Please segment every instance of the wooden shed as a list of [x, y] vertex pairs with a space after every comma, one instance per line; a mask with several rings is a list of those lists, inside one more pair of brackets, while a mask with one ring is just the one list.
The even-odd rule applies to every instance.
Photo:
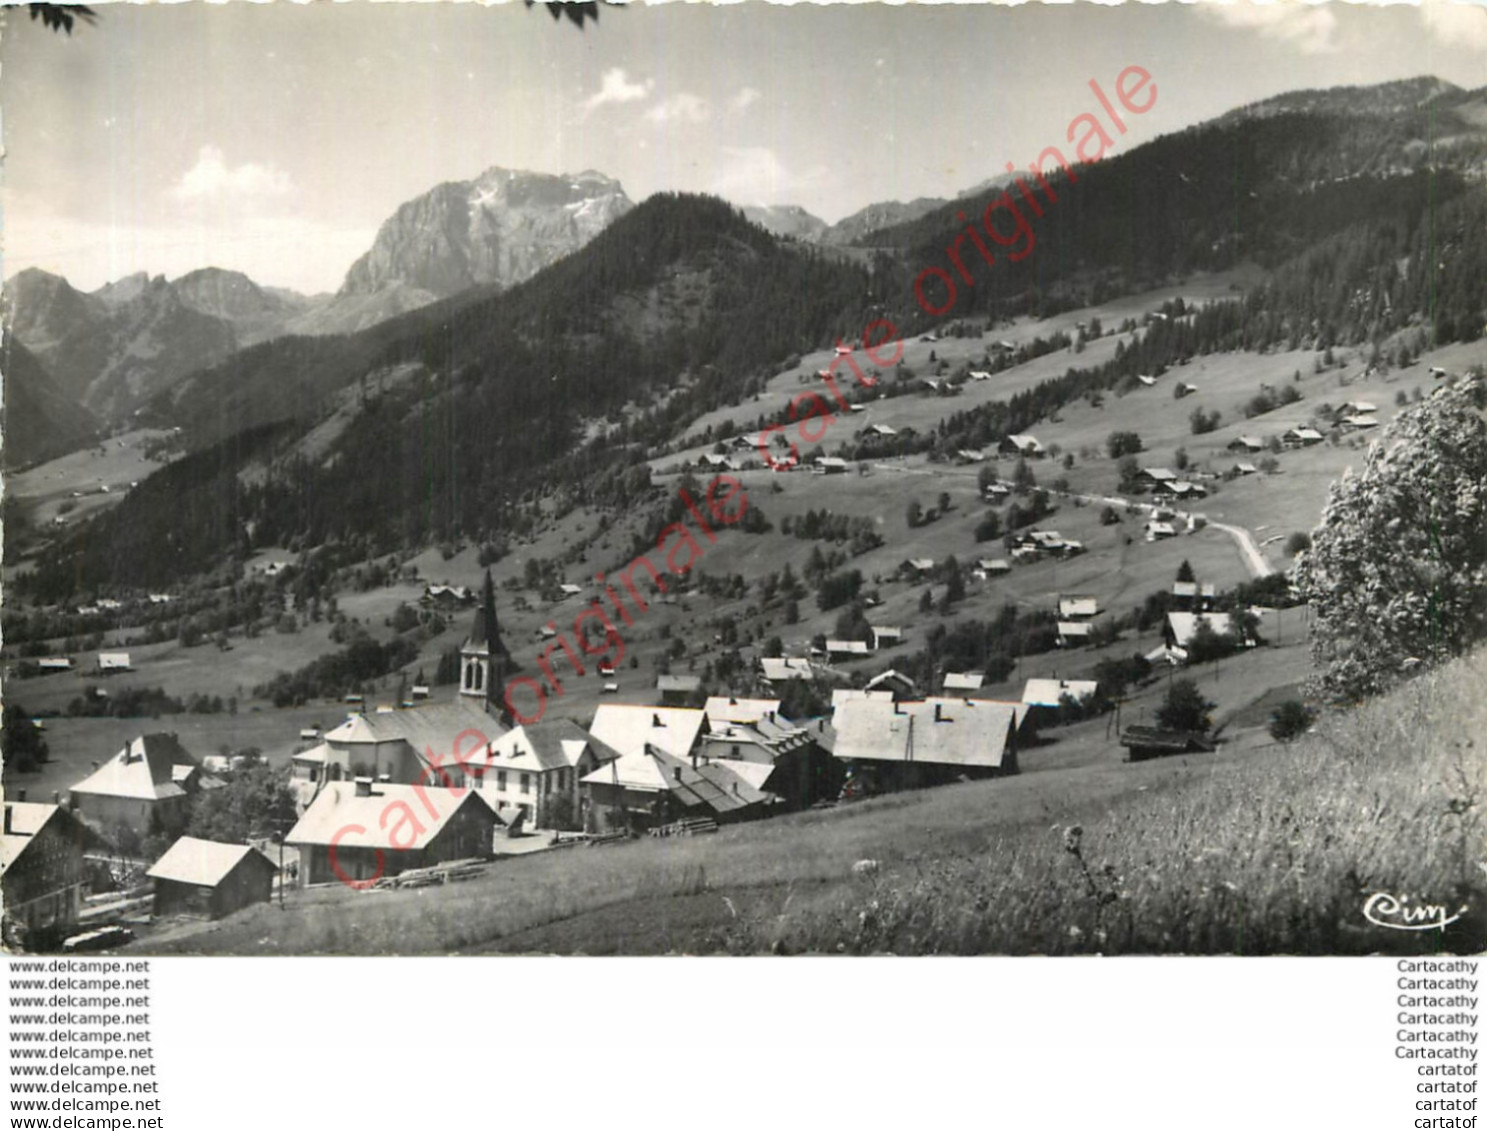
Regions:
[[223, 843], [181, 836], [147, 873], [154, 882], [154, 916], [181, 915], [217, 919], [255, 903], [269, 902], [277, 867], [264, 853], [248, 845]]

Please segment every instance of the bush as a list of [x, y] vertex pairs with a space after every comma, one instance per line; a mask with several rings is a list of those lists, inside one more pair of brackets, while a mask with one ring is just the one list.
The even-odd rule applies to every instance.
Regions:
[[1487, 635], [1487, 524], [1487, 426], [1481, 415], [1487, 396], [1479, 376], [1436, 390], [1423, 404], [1402, 411], [1368, 450], [1364, 470], [1334, 483], [1311, 549], [1295, 565], [1295, 584], [1314, 609], [1312, 652], [1321, 673], [1316, 690], [1332, 699], [1353, 701], [1379, 692], [1413, 672], [1463, 653]]
[[1118, 459], [1124, 456], [1138, 453], [1143, 450], [1143, 443], [1140, 435], [1132, 431], [1115, 431], [1107, 439], [1107, 451], [1111, 459]]
[[1291, 558], [1311, 548], [1311, 538], [1306, 532], [1295, 532], [1287, 539], [1284, 546], [1285, 553]]
[[1312, 710], [1299, 700], [1292, 699], [1284, 702], [1273, 712], [1268, 727], [1271, 737], [1279, 742], [1289, 742], [1303, 735], [1309, 728], [1314, 718]]

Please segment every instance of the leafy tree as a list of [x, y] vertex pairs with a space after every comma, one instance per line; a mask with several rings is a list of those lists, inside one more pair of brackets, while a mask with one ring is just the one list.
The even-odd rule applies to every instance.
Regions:
[[23, 773], [35, 772], [49, 757], [47, 743], [24, 709], [15, 703], [6, 704], [3, 711], [3, 721], [0, 725], [0, 746], [6, 768]]
[[1143, 443], [1139, 434], [1133, 431], [1117, 431], [1111, 433], [1107, 439], [1107, 450], [1111, 459], [1119, 459], [1123, 456], [1138, 453], [1143, 450]]
[[[236, 772], [226, 786], [201, 793], [194, 804], [186, 833], [198, 838], [226, 843], [243, 843], [253, 837], [281, 835], [291, 827], [297, 817], [294, 798], [281, 774], [266, 762], [254, 757], [250, 765]], [[256, 757], [258, 751], [252, 749], [243, 752]]]
[[1311, 548], [1311, 538], [1306, 532], [1295, 532], [1286, 540], [1284, 549], [1287, 556], [1294, 557]]
[[947, 604], [958, 602], [965, 598], [965, 585], [960, 566], [957, 559], [952, 555], [947, 558], [943, 566], [947, 587], [945, 597]]
[[1271, 737], [1280, 742], [1289, 742], [1305, 733], [1312, 723], [1314, 716], [1312, 710], [1299, 700], [1291, 699], [1280, 704], [1272, 714], [1268, 727]]
[[1487, 426], [1481, 414], [1487, 395], [1480, 375], [1437, 390], [1422, 403], [1402, 411], [1368, 450], [1363, 470], [1334, 482], [1310, 551], [1293, 566], [1295, 584], [1314, 609], [1312, 652], [1319, 669], [1318, 690], [1331, 699], [1351, 701], [1382, 691], [1404, 675], [1463, 653], [1487, 635], [1487, 496]]
[[907, 525], [912, 529], [919, 527], [924, 521], [922, 506], [917, 499], [910, 501], [907, 508], [906, 517]]
[[1001, 522], [995, 511], [987, 511], [975, 527], [974, 536], [977, 543], [997, 540], [1001, 533]]
[[1211, 725], [1210, 711], [1217, 705], [1205, 699], [1192, 679], [1182, 679], [1174, 682], [1157, 711], [1157, 719], [1160, 726], [1167, 729], [1201, 732], [1207, 731]]

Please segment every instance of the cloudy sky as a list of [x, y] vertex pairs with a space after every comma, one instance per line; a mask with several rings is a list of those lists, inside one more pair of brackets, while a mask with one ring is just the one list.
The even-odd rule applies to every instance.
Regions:
[[608, 10], [583, 32], [536, 7], [433, 3], [99, 5], [102, 20], [66, 39], [8, 12], [0, 46], [0, 96], [4, 133], [4, 275], [42, 266], [87, 289], [138, 270], [174, 277], [206, 264], [243, 270], [261, 282], [309, 291], [333, 290], [394, 207], [441, 181], [469, 178], [492, 165], [557, 173], [596, 169], [620, 179], [633, 200], [667, 189], [716, 192], [740, 203], [797, 203], [830, 222], [876, 200], [953, 195], [1062, 140], [1070, 119], [1095, 105], [1090, 79], [1109, 87], [1127, 65], [1147, 68], [1159, 89], [1157, 102], [1118, 142], [1123, 149], [1281, 91], [1433, 74], [1468, 88], [1487, 82], [1487, 6], [1437, 3], [1376, 8], [1350, 4], [904, 5], [771, 5], [755, 1], [718, 8], [692, 3]]

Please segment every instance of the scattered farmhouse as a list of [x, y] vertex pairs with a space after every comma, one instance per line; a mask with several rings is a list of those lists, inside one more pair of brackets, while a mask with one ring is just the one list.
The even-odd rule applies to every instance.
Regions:
[[766, 657], [759, 660], [762, 678], [772, 684], [787, 682], [793, 680], [808, 680], [813, 678], [814, 672], [809, 659], [802, 657]]
[[917, 684], [908, 676], [893, 669], [889, 669], [868, 680], [865, 686], [866, 691], [888, 691], [897, 699], [908, 699], [918, 694]]
[[493, 847], [497, 816], [478, 791], [376, 782], [363, 778], [326, 784], [284, 840], [299, 851], [299, 882], [304, 886], [336, 881], [362, 887], [384, 876], [448, 861], [490, 857]]
[[831, 702], [833, 711], [845, 702], [862, 699], [873, 699], [888, 702], [894, 701], [895, 695], [893, 691], [888, 689], [876, 690], [845, 688], [834, 688], [831, 693]]
[[1097, 693], [1098, 683], [1092, 680], [1067, 680], [1052, 678], [1037, 678], [1027, 680], [1022, 697], [1022, 702], [1035, 710], [1031, 712], [1036, 723], [1040, 712], [1046, 717], [1057, 712], [1065, 698], [1081, 704]]
[[1027, 458], [1041, 458], [1046, 454], [1046, 450], [1037, 438], [1029, 434], [1014, 434], [1003, 437], [998, 448], [998, 454], [1005, 456], [1019, 456]]
[[1011, 564], [1007, 559], [988, 559], [984, 558], [977, 561], [973, 576], [980, 580], [985, 580], [993, 576], [999, 576], [1010, 572]]
[[1098, 600], [1095, 596], [1079, 595], [1059, 596], [1058, 615], [1061, 620], [1080, 620], [1095, 617], [1099, 612]]
[[1217, 596], [1216, 586], [1212, 583], [1202, 583], [1183, 581], [1175, 581], [1172, 587], [1172, 602], [1174, 607], [1181, 611], [1203, 611], [1211, 607]]
[[1281, 434], [1281, 442], [1284, 447], [1292, 449], [1311, 445], [1322, 442], [1324, 438], [1322, 434], [1313, 428], [1305, 426], [1293, 427]]
[[59, 671], [69, 671], [73, 669], [73, 660], [68, 657], [41, 657], [36, 660], [37, 669], [44, 672]]
[[35, 946], [59, 941], [75, 927], [81, 910], [86, 871], [83, 854], [93, 837], [73, 815], [59, 805], [26, 802], [22, 790], [18, 800], [4, 802], [3, 834], [0, 838], [0, 891], [3, 895], [6, 944]]
[[1078, 646], [1087, 642], [1091, 636], [1094, 627], [1089, 621], [1061, 621], [1057, 622], [1058, 645], [1062, 647]]
[[1235, 634], [1236, 627], [1230, 614], [1217, 612], [1186, 612], [1176, 611], [1167, 613], [1163, 632], [1164, 640], [1169, 648], [1180, 648], [1186, 651], [1199, 630], [1199, 625], [1205, 625], [1216, 635]]
[[128, 652], [99, 652], [97, 658], [97, 670], [99, 674], [112, 674], [122, 672], [128, 672], [132, 670], [130, 655]]
[[741, 698], [728, 696], [714, 696], [707, 699], [703, 709], [710, 728], [717, 728], [731, 723], [752, 724], [764, 719], [774, 719], [780, 710], [780, 699]]
[[277, 865], [262, 852], [248, 845], [222, 843], [181, 836], [146, 873], [154, 882], [154, 916], [179, 915], [217, 919], [250, 905], [270, 901]]
[[828, 656], [833, 659], [843, 659], [864, 657], [870, 654], [871, 650], [866, 642], [857, 640], [827, 640], [825, 648]]

